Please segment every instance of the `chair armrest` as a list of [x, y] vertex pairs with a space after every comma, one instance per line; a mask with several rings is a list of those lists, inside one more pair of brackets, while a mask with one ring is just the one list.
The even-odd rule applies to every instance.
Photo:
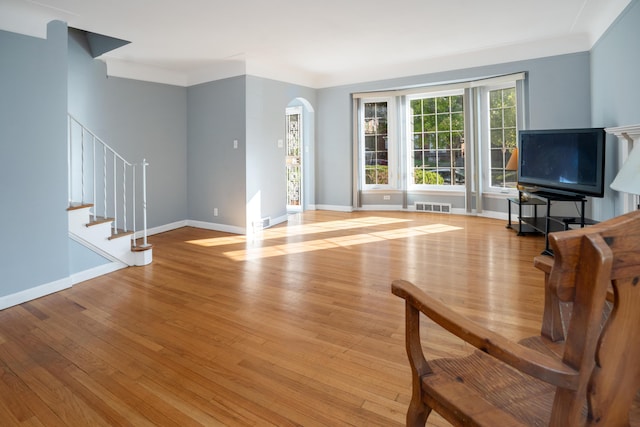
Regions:
[[568, 389], [577, 390], [578, 372], [558, 359], [545, 355], [516, 343], [478, 324], [446, 307], [443, 303], [431, 297], [411, 283], [403, 280], [397, 280], [392, 283], [392, 293], [404, 299], [407, 303], [414, 307], [435, 322], [453, 334], [482, 351], [523, 372], [548, 383]]

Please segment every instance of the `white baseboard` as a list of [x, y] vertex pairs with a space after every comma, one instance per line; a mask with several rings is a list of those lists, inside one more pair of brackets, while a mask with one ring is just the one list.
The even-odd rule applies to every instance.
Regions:
[[[187, 226], [188, 220], [182, 220], [156, 227], [147, 229], [147, 234], [148, 236], [162, 233], [170, 231], [181, 228]], [[140, 230], [135, 233], [135, 239], [139, 239], [143, 237], [143, 234]]]
[[231, 226], [224, 224], [211, 223], [202, 221], [187, 220], [185, 226], [189, 226], [199, 228], [216, 231], [245, 235], [247, 230], [243, 227]]
[[0, 310], [42, 297], [71, 287], [72, 285], [70, 276], [62, 279], [14, 293], [6, 296], [0, 297]]
[[71, 282], [72, 285], [104, 275], [118, 270], [127, 267], [127, 265], [123, 263], [119, 262], [113, 262], [106, 264], [89, 269], [81, 272], [75, 273], [70, 276]]
[[403, 209], [401, 205], [364, 205], [356, 210], [360, 211], [403, 211]]
[[354, 210], [352, 206], [334, 205], [316, 205], [317, 210], [327, 210], [331, 211], [348, 212], [353, 212]]

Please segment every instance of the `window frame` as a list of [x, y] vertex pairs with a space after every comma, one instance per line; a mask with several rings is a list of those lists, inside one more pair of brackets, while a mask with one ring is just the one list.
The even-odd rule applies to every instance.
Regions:
[[[454, 184], [452, 179], [450, 184], [415, 184], [413, 177], [414, 161], [413, 120], [413, 112], [411, 106], [411, 101], [418, 99], [439, 98], [455, 96], [462, 96], [463, 106], [462, 114], [463, 118], [462, 143], [465, 144], [465, 132], [466, 120], [464, 111], [466, 94], [463, 88], [443, 90], [441, 87], [433, 90], [427, 90], [417, 93], [413, 93], [406, 96], [406, 104], [404, 110], [406, 125], [405, 127], [406, 131], [405, 139], [406, 143], [406, 172], [406, 183], [408, 191], [431, 191], [464, 192], [467, 185], [467, 178], [465, 173], [465, 184]], [[462, 170], [467, 169], [464, 164]], [[453, 150], [449, 147], [448, 151]], [[450, 169], [454, 166], [448, 166]]]
[[[398, 190], [398, 156], [397, 120], [396, 101], [394, 96], [372, 96], [360, 98], [358, 110], [358, 130], [359, 160], [358, 164], [360, 181], [360, 187], [363, 191], [388, 190]], [[365, 104], [387, 102], [387, 108], [387, 173], [388, 175], [387, 184], [366, 184], [366, 146], [365, 123]]]
[[[403, 193], [406, 204], [408, 193], [414, 193], [465, 196], [467, 210], [483, 211], [483, 197], [507, 197], [517, 194], [517, 188], [490, 187], [490, 175], [489, 114], [488, 91], [500, 87], [516, 87], [516, 139], [519, 131], [528, 128], [528, 118], [526, 110], [528, 87], [526, 71], [479, 78], [412, 86], [402, 88], [352, 93], [353, 109], [353, 204], [354, 208], [362, 207], [362, 194], [375, 192], [379, 190]], [[424, 95], [435, 96], [439, 93], [463, 91], [464, 119], [465, 185], [443, 185], [415, 184], [409, 174], [413, 174], [413, 141], [410, 137], [411, 123], [410, 99]], [[363, 103], [381, 99], [388, 100], [389, 137], [389, 184], [365, 184], [364, 166]]]
[[522, 92], [518, 87], [518, 83], [516, 79], [511, 81], [505, 81], [494, 84], [488, 84], [482, 87], [480, 95], [480, 104], [484, 107], [479, 110], [480, 119], [482, 124], [481, 128], [480, 145], [481, 158], [482, 190], [484, 194], [501, 194], [511, 196], [518, 194], [517, 183], [517, 170], [516, 173], [516, 185], [513, 187], [491, 186], [491, 176], [492, 172], [491, 163], [491, 140], [490, 91], [514, 88], [516, 97], [515, 104], [516, 111], [515, 142], [515, 147], [518, 146], [519, 131], [523, 129], [523, 110]]

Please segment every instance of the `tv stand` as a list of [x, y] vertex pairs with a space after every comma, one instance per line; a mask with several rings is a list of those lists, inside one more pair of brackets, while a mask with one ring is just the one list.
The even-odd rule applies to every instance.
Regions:
[[[568, 230], [571, 225], [577, 225], [582, 228], [586, 225], [592, 225], [598, 222], [585, 217], [584, 213], [587, 200], [586, 197], [579, 195], [563, 195], [554, 193], [542, 192], [536, 192], [534, 193], [529, 193], [529, 197], [543, 200], [542, 204], [546, 204], [546, 215], [543, 217], [536, 214], [533, 217], [519, 216], [520, 230], [522, 230], [523, 223], [529, 228], [541, 233], [545, 235], [545, 248], [542, 254], [553, 256], [553, 251], [550, 249], [548, 235], [553, 232]], [[580, 202], [580, 207], [579, 216], [551, 216], [551, 209], [552, 202]], [[522, 201], [522, 195], [520, 191], [518, 200]], [[510, 199], [508, 203], [512, 203], [515, 199]]]

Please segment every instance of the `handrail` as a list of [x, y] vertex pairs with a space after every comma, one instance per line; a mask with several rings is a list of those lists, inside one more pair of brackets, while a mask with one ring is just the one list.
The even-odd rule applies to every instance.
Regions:
[[[136, 248], [136, 202], [141, 199], [136, 197], [136, 175], [141, 171], [135, 166], [142, 166], [142, 221], [143, 247], [147, 247], [146, 174], [146, 159], [139, 163], [133, 163], [128, 161], [104, 141], [72, 115], [68, 113], [68, 178], [69, 204], [76, 202], [79, 197], [82, 204], [92, 203], [93, 207], [92, 217], [95, 222], [97, 218], [99, 209], [103, 212], [103, 218], [112, 217], [113, 225], [112, 233], [116, 236], [120, 231], [120, 226], [125, 233], [129, 231], [129, 224], [133, 232], [132, 246]], [[102, 151], [102, 159], [96, 156], [97, 150]], [[102, 192], [102, 200], [97, 199], [98, 191]], [[131, 177], [132, 185], [127, 185], [128, 177]], [[117, 172], [120, 163], [122, 167], [121, 173]], [[110, 189], [112, 193], [112, 197], [107, 196]], [[127, 198], [127, 192], [132, 196]], [[121, 186], [117, 184], [121, 179]], [[109, 162], [112, 167], [108, 167]]]

